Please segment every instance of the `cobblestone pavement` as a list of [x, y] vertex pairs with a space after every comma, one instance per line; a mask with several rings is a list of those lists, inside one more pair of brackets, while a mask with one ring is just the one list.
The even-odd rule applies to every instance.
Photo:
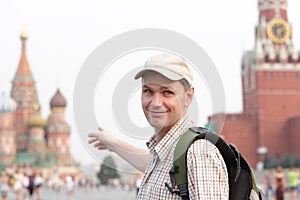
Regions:
[[[54, 191], [50, 189], [42, 189], [41, 192], [41, 196], [42, 200], [115, 200], [119, 199], [126, 200], [134, 200], [135, 198], [135, 191], [130, 191], [119, 189], [100, 188], [102, 189], [91, 189], [87, 190], [79, 189], [75, 190], [73, 194], [69, 194], [65, 191], [59, 191], [61, 192]], [[8, 195], [8, 200], [15, 200], [15, 195], [10, 191]], [[34, 200], [36, 200], [36, 197], [34, 197]]]
[[[126, 200], [135, 200], [136, 195], [135, 190], [127, 191], [129, 190], [119, 189], [115, 189], [104, 187], [102, 187], [98, 189], [90, 189], [86, 190], [82, 189], [76, 189], [73, 194], [68, 194], [65, 190], [57, 191], [53, 191], [55, 190], [45, 188], [41, 188], [41, 194], [42, 200], [115, 200], [119, 199]], [[8, 200], [14, 200], [16, 199], [14, 193], [11, 191], [9, 191], [8, 196]], [[286, 192], [285, 196], [285, 200], [290, 200], [290, 194]], [[258, 183], [258, 187], [262, 188], [262, 184]], [[34, 196], [33, 200], [37, 200], [38, 199]], [[300, 200], [299, 196], [298, 199]]]

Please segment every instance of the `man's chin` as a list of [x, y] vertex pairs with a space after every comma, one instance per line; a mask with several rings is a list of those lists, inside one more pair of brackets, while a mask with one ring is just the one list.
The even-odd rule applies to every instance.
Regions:
[[151, 126], [157, 130], [160, 129], [164, 129], [162, 128], [166, 127], [166, 124], [161, 122], [153, 121], [151, 121], [149, 122]]

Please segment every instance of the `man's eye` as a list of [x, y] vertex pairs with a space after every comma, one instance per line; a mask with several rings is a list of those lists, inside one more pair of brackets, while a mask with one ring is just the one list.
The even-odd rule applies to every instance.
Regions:
[[171, 91], [164, 91], [165, 96], [166, 95], [170, 95], [175, 94]]
[[153, 93], [152, 90], [148, 89], [144, 89], [143, 93], [148, 94], [152, 94]]

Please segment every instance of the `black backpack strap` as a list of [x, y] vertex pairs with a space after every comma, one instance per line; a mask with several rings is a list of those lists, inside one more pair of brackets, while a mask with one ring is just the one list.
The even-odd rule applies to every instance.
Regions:
[[[192, 127], [191, 130], [199, 134], [200, 135], [204, 135], [199, 139], [206, 139], [217, 147], [223, 158], [227, 158], [225, 159], [224, 159], [226, 166], [229, 166], [236, 165], [240, 166], [240, 162], [239, 164], [240, 159], [237, 160], [236, 157], [237, 159], [240, 155], [235, 146], [231, 144], [231, 149], [228, 145], [224, 140], [215, 133], [204, 128], [200, 127]], [[236, 178], [238, 178], [239, 174], [236, 174]], [[240, 171], [240, 168], [237, 170]], [[234, 148], [234, 152], [233, 150]]]

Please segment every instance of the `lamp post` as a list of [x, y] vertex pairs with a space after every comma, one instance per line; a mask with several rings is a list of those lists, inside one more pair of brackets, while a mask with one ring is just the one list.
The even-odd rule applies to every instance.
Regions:
[[262, 170], [264, 169], [264, 165], [263, 161], [264, 155], [266, 155], [268, 151], [268, 148], [264, 146], [259, 147], [257, 148], [257, 152], [259, 155], [259, 161], [256, 166], [257, 170]]

